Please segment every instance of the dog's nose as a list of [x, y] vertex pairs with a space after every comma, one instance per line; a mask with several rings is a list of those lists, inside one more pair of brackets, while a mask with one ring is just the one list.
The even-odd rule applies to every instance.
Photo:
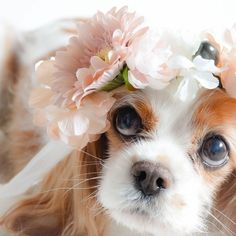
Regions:
[[141, 161], [134, 164], [131, 169], [131, 172], [134, 177], [135, 183], [135, 185], [137, 189], [142, 191], [145, 196], [152, 196], [157, 195], [160, 191], [162, 189], [166, 189], [170, 187], [172, 182], [172, 177], [169, 171], [164, 167], [158, 164], [156, 164], [146, 161]]

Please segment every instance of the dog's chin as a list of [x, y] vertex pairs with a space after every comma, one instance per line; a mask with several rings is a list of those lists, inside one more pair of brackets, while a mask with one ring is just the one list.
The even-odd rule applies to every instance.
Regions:
[[[133, 208], [122, 210], [112, 210], [111, 209], [110, 214], [115, 221], [127, 227], [133, 231], [135, 231], [139, 233], [144, 233], [154, 235], [163, 235], [167, 236], [176, 234], [176, 231], [172, 230], [171, 231], [171, 226], [168, 226], [162, 223], [160, 219], [152, 217], [148, 212], [142, 209], [137, 207], [132, 209]], [[181, 235], [183, 234], [178, 234]]]

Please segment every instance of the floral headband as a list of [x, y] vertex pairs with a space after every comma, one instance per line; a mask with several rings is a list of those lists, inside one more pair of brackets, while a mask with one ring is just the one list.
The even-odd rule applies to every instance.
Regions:
[[105, 14], [98, 12], [92, 19], [78, 24], [78, 36], [71, 38], [67, 47], [62, 51], [57, 52], [55, 57], [41, 63], [36, 72], [40, 86], [33, 91], [29, 103], [36, 109], [35, 116], [35, 123], [41, 126], [46, 126], [49, 136], [54, 139], [60, 139], [74, 148], [81, 149], [89, 142], [95, 141], [98, 137], [108, 129], [109, 125], [107, 114], [115, 101], [112, 90], [124, 85], [129, 91], [148, 87], [159, 90], [167, 87], [173, 80], [177, 81], [176, 95], [182, 100], [191, 99], [199, 88], [213, 89], [222, 84], [228, 93], [235, 96], [236, 82], [235, 74], [236, 68], [232, 59], [236, 58], [236, 45], [233, 38], [233, 32], [227, 31], [226, 36], [226, 45], [220, 47], [212, 35], [206, 33], [197, 39], [194, 46], [185, 42], [183, 37], [175, 37], [167, 32], [156, 34], [143, 25], [143, 17], [139, 17], [132, 13], [125, 7], [117, 11], [115, 7]]
[[[155, 33], [148, 28], [143, 26], [143, 17], [139, 17], [134, 13], [130, 13], [126, 6], [117, 11], [115, 7], [105, 14], [99, 12], [89, 20], [78, 24], [78, 36], [71, 38], [67, 47], [63, 50], [57, 52], [55, 58], [42, 62], [37, 66], [36, 73], [40, 86], [33, 91], [30, 98], [30, 105], [35, 108], [34, 120], [37, 125], [47, 127], [47, 131], [50, 137], [57, 140], [62, 140], [66, 145], [51, 142], [42, 149], [23, 170], [8, 184], [0, 192], [0, 196], [15, 195], [23, 192], [42, 179], [42, 176], [54, 166], [71, 151], [70, 147], [80, 150], [90, 142], [97, 140], [101, 134], [107, 131], [110, 126], [106, 116], [115, 102], [114, 93], [117, 88], [123, 86], [130, 92], [147, 87], [158, 90], [166, 89], [175, 82], [176, 86], [173, 96], [183, 101], [189, 100], [195, 97], [198, 90], [202, 88], [209, 89], [220, 87], [226, 91], [230, 96], [236, 97], [236, 26], [231, 30], [226, 30], [221, 39], [216, 39], [212, 34], [205, 32], [188, 42], [182, 35], [174, 35], [169, 32]], [[20, 185], [21, 189], [16, 193], [15, 186]], [[53, 154], [54, 158], [47, 158]]]

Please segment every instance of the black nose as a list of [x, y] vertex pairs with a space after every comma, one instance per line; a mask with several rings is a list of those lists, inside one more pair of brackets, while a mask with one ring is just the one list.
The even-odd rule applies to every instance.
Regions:
[[137, 189], [142, 191], [145, 196], [157, 195], [160, 191], [162, 189], [166, 189], [170, 187], [172, 182], [172, 177], [170, 173], [166, 168], [161, 166], [162, 165], [152, 163], [147, 161], [141, 161], [134, 164], [131, 169], [131, 172], [134, 177], [135, 182], [135, 186]]

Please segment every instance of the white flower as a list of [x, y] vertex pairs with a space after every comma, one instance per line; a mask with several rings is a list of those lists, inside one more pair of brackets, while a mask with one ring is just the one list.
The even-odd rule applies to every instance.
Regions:
[[159, 36], [159, 35], [149, 31], [142, 37], [133, 42], [133, 44], [130, 49], [130, 53], [126, 60], [127, 65], [129, 69], [128, 79], [131, 85], [137, 89], [144, 88], [148, 86], [154, 89], [162, 89], [166, 87], [171, 79], [175, 77], [175, 73], [172, 69], [167, 66], [167, 64], [172, 55], [172, 52], [168, 42], [163, 35]]
[[169, 65], [171, 68], [179, 70], [178, 79], [180, 79], [179, 85], [175, 95], [184, 101], [189, 100], [195, 98], [196, 95], [200, 88], [212, 89], [217, 88], [219, 84], [219, 80], [212, 74], [217, 74], [222, 71], [214, 65], [214, 60], [208, 60], [203, 58], [199, 55], [195, 57], [192, 61], [186, 57], [180, 55], [173, 58]]

